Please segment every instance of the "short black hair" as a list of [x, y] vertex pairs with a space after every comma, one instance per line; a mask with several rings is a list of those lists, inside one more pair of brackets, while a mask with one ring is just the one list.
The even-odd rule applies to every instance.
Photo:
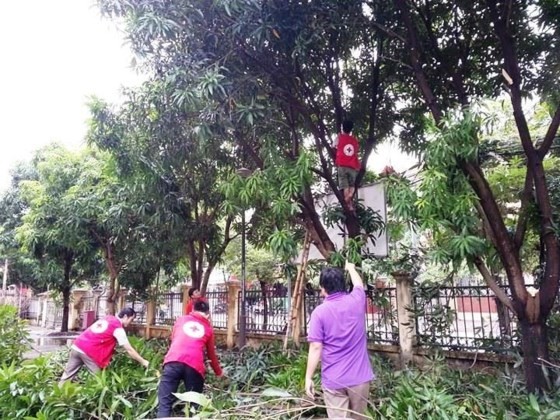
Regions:
[[345, 120], [342, 124], [342, 128], [343, 132], [348, 134], [352, 132], [354, 124], [353, 121], [349, 120]]
[[191, 299], [195, 291], [199, 290], [199, 288], [197, 287], [192, 287], [191, 288], [190, 287], [188, 291], [188, 295]]
[[201, 300], [194, 302], [194, 311], [202, 312], [204, 313], [208, 313], [209, 311], [209, 307], [208, 303], [202, 300]]
[[118, 314], [118, 318], [122, 318], [125, 316], [131, 317], [135, 317], [136, 313], [134, 309], [131, 307], [126, 307], [128, 308], [123, 308]]
[[320, 277], [319, 283], [322, 288], [324, 288], [327, 294], [331, 294], [346, 291], [345, 284], [345, 280], [343, 271], [337, 268], [328, 267], [322, 270]]

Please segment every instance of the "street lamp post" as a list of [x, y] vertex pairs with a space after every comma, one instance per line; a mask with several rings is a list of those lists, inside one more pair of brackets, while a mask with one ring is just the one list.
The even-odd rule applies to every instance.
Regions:
[[[246, 225], [245, 206], [242, 212], [241, 241], [241, 307], [238, 342], [238, 346], [240, 349], [244, 347], [246, 343]], [[246, 178], [250, 176], [252, 172], [249, 168], [241, 168], [237, 170], [237, 174], [244, 178]]]
[[243, 348], [246, 343], [246, 226], [245, 209], [243, 209], [242, 215], [241, 256], [241, 307], [239, 335], [239, 342], [238, 344], [239, 348]]

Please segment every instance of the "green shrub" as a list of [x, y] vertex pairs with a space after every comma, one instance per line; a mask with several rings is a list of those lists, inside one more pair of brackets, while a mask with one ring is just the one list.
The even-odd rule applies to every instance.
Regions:
[[[0, 418], [35, 420], [60, 419], [131, 419], [154, 418], [156, 409], [158, 380], [155, 369], [159, 369], [168, 345], [167, 341], [147, 340], [130, 337], [133, 346], [152, 363], [147, 371], [120, 351], [115, 357], [109, 368], [96, 376], [84, 371], [79, 375], [78, 383], [67, 383], [60, 389], [57, 384], [67, 358], [67, 350], [21, 363], [13, 361], [0, 367]], [[556, 392], [539, 396], [525, 393], [522, 373], [513, 368], [493, 369], [486, 372], [471, 369], [465, 370], [450, 369], [442, 358], [435, 358], [421, 369], [398, 371], [390, 361], [374, 355], [372, 361], [378, 377], [371, 389], [369, 414], [372, 418], [417, 420], [424, 419], [519, 419], [524, 420], [535, 419], [550, 420], [560, 418], [560, 393]], [[267, 417], [272, 420], [314, 416], [325, 417], [325, 411], [320, 398], [313, 403], [303, 401], [303, 382], [307, 360], [306, 350], [283, 353], [279, 345], [268, 345], [257, 349], [221, 352], [221, 362], [228, 379], [222, 380], [209, 373], [205, 393], [209, 407], [201, 415], [219, 419], [248, 418], [258, 419]], [[180, 414], [185, 406], [184, 402], [176, 407], [176, 413]]]
[[25, 322], [19, 319], [17, 312], [17, 308], [9, 305], [0, 305], [0, 363], [4, 363], [8, 365], [21, 360], [22, 354], [30, 348], [30, 343]]
[[[18, 366], [14, 363], [0, 367], [0, 419], [11, 418], [31, 420], [58, 419], [138, 419], [154, 417], [157, 404], [157, 393], [158, 379], [154, 368], [146, 370], [123, 353], [116, 354], [109, 368], [96, 375], [92, 375], [83, 368], [76, 383], [68, 382], [59, 388], [57, 384], [67, 359], [67, 351], [44, 356], [25, 362]], [[141, 340], [131, 337], [132, 344], [155, 367], [159, 366], [163, 357], [160, 343]]]

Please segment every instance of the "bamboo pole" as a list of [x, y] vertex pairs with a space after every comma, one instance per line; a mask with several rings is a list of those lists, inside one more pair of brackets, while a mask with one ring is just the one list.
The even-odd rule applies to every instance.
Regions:
[[[292, 331], [297, 331], [299, 337], [299, 329], [296, 322], [300, 322], [300, 309], [302, 300], [301, 295], [303, 288], [303, 278], [304, 280], [310, 249], [310, 235], [306, 231], [302, 256], [296, 279], [294, 290], [294, 295], [291, 301], [291, 305], [289, 309], [290, 317], [287, 323], [286, 333], [284, 339], [283, 350], [286, 351], [288, 346], [288, 342]], [[298, 337], [293, 339], [296, 343]]]

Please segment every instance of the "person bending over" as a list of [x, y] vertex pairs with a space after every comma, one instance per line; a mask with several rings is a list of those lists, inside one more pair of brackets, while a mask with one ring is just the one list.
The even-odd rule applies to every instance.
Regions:
[[209, 307], [206, 301], [196, 301], [192, 313], [177, 318], [172, 331], [170, 347], [164, 359], [163, 371], [158, 389], [159, 406], [157, 416], [159, 418], [170, 417], [173, 405], [176, 399], [173, 395], [177, 390], [182, 380], [186, 391], [203, 392], [205, 376], [204, 356], [206, 352], [216, 375], [220, 378], [223, 374], [216, 354], [213, 329], [209, 321]]
[[59, 382], [60, 385], [67, 381], [75, 378], [83, 365], [91, 372], [95, 373], [109, 365], [115, 350], [117, 343], [125, 349], [130, 357], [138, 362], [143, 366], [147, 368], [150, 364], [147, 360], [140, 356], [138, 352], [132, 347], [128, 340], [124, 327], [127, 327], [134, 319], [136, 315], [134, 309], [129, 307], [120, 311], [117, 317], [109, 315], [97, 321], [78, 336], [71, 347], [70, 356], [63, 374]]

